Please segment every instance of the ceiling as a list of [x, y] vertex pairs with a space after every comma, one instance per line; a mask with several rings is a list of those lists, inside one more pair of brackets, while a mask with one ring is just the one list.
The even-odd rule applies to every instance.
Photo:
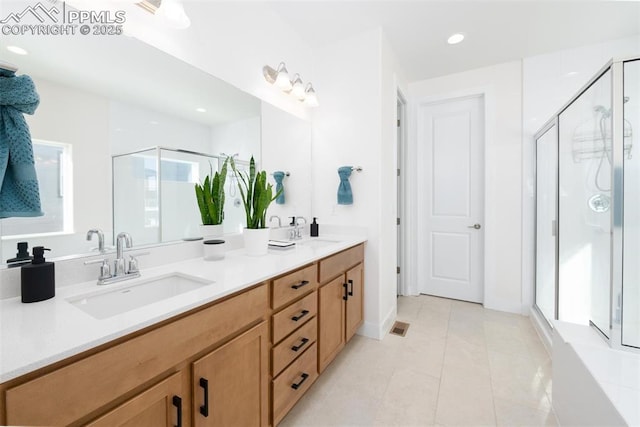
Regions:
[[[312, 48], [329, 44], [370, 29], [381, 27], [392, 46], [408, 81], [416, 81], [541, 54], [640, 34], [640, 1], [525, 1], [521, 0], [501, 1], [458, 1], [454, 0], [442, 1], [415, 0], [411, 1], [306, 1], [268, 1], [269, 6], [299, 34], [302, 39]], [[458, 45], [448, 45], [446, 39], [456, 31], [466, 34], [466, 39]]]

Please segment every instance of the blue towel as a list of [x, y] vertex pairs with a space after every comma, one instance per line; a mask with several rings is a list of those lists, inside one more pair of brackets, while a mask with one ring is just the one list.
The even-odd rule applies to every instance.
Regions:
[[340, 178], [340, 182], [337, 193], [337, 203], [341, 205], [349, 205], [353, 204], [353, 196], [349, 178], [352, 172], [352, 166], [344, 166], [337, 169]]
[[32, 144], [29, 129], [22, 113], [33, 114], [39, 104], [39, 98], [32, 79], [25, 75], [17, 76], [11, 71], [0, 69], [0, 218], [15, 217], [29, 217], [42, 216], [38, 184], [35, 168]]
[[285, 198], [283, 184], [283, 180], [286, 174], [282, 171], [275, 171], [273, 174], [274, 179], [276, 182], [276, 194], [282, 190], [282, 191], [276, 199], [276, 204], [281, 204], [279, 205], [285, 204]]

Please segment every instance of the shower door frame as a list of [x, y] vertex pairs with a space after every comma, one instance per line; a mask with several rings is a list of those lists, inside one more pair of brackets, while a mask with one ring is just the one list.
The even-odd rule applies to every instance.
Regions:
[[[553, 328], [553, 319], [547, 319], [537, 305], [535, 299], [537, 288], [536, 278], [537, 258], [536, 248], [537, 244], [537, 139], [555, 125], [558, 136], [558, 162], [556, 166], [556, 173], [559, 178], [560, 162], [559, 116], [569, 107], [609, 70], [611, 70], [612, 149], [611, 188], [612, 206], [610, 214], [611, 227], [610, 246], [610, 293], [608, 337], [590, 322], [590, 326], [613, 348], [640, 354], [640, 348], [622, 344], [622, 328], [623, 268], [624, 192], [624, 63], [640, 60], [640, 56], [633, 56], [608, 61], [598, 72], [535, 133], [534, 140], [536, 146], [534, 160], [534, 204], [536, 211], [534, 215], [534, 255], [535, 259], [534, 278], [534, 310]], [[559, 295], [559, 238], [562, 228], [559, 215], [560, 182], [558, 178], [557, 185], [556, 213], [557, 217], [556, 238], [556, 279], [555, 318], [558, 319]], [[621, 314], [619, 321], [616, 321], [616, 314], [619, 309]]]

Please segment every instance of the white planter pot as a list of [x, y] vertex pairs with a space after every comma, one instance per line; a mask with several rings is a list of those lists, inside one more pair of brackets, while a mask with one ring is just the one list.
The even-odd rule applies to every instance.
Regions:
[[204, 240], [222, 237], [224, 233], [224, 229], [222, 223], [217, 225], [200, 225], [200, 233]]
[[268, 251], [268, 243], [270, 230], [269, 228], [257, 229], [252, 229], [244, 228], [243, 233], [245, 253], [250, 256], [259, 256], [266, 255]]

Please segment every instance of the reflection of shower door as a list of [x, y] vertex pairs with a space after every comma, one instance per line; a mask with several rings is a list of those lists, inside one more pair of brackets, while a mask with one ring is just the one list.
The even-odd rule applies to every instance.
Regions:
[[423, 205], [421, 243], [424, 258], [421, 293], [475, 302], [483, 302], [483, 228], [484, 172], [484, 106], [482, 97], [473, 97], [420, 106], [418, 143], [424, 147], [424, 156], [418, 160], [425, 172], [424, 190], [426, 195]]

